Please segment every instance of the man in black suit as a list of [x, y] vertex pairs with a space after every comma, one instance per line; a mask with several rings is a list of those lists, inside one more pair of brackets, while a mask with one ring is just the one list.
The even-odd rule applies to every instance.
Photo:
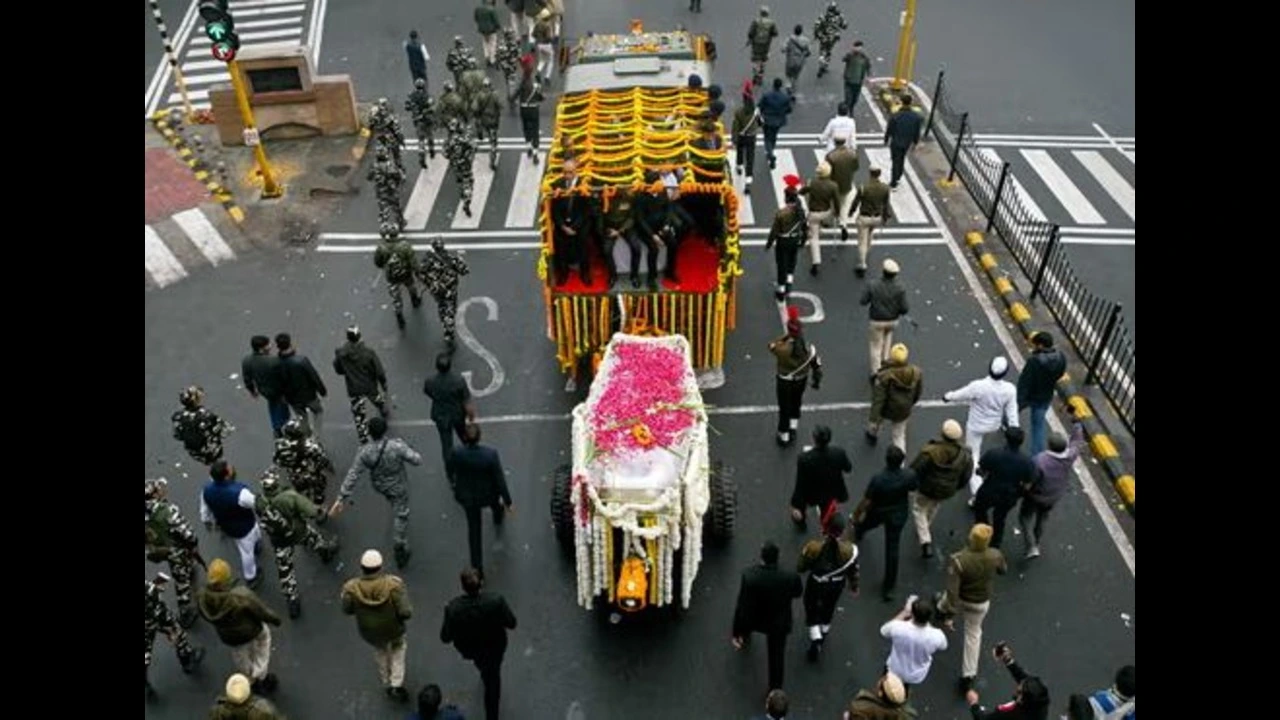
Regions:
[[464, 510], [468, 528], [468, 539], [471, 565], [483, 575], [481, 532], [481, 508], [491, 507], [495, 526], [501, 526], [506, 512], [513, 507], [499, 455], [495, 449], [480, 445], [481, 431], [478, 425], [470, 424], [465, 427], [462, 438], [463, 447], [453, 449], [452, 460], [454, 497]]
[[464, 594], [450, 601], [445, 609], [441, 640], [447, 644], [452, 643], [464, 658], [473, 661], [480, 672], [484, 690], [485, 713], [487, 720], [498, 720], [501, 685], [500, 668], [507, 645], [507, 630], [515, 630], [517, 620], [503, 597], [497, 594], [481, 593], [482, 579], [477, 569], [468, 568], [460, 573]]
[[579, 194], [585, 181], [577, 175], [577, 160], [570, 158], [563, 162], [563, 176], [553, 184], [553, 189], [568, 193], [551, 201], [551, 210], [553, 229], [553, 263], [557, 286], [567, 282], [570, 265], [577, 265], [582, 282], [587, 286], [591, 283], [588, 248], [588, 222], [591, 197]]
[[848, 503], [849, 495], [843, 474], [852, 472], [852, 465], [844, 449], [831, 444], [833, 431], [827, 426], [818, 424], [813, 431], [814, 446], [806, 449], [798, 458], [796, 482], [790, 504], [792, 519], [800, 531], [807, 529], [806, 514], [810, 508], [817, 507], [819, 520], [823, 517], [832, 503]]
[[457, 374], [451, 372], [451, 357], [446, 353], [441, 353], [436, 360], [437, 375], [425, 379], [423, 391], [432, 401], [430, 416], [437, 428], [440, 438], [442, 456], [447, 477], [453, 485], [453, 473], [451, 469], [451, 457], [454, 445], [453, 438], [455, 433], [461, 440], [466, 423], [474, 421], [475, 411], [470, 392], [465, 380]]
[[921, 115], [913, 106], [913, 99], [911, 93], [903, 93], [901, 97], [901, 108], [891, 116], [885, 130], [884, 143], [889, 146], [891, 155], [891, 176], [890, 187], [896, 189], [904, 172], [906, 153], [920, 142], [924, 121]]
[[792, 630], [792, 602], [803, 594], [803, 586], [799, 574], [778, 568], [779, 548], [771, 541], [766, 541], [761, 550], [761, 565], [746, 569], [743, 573], [733, 621], [732, 643], [739, 651], [753, 632], [765, 633], [767, 640], [769, 689], [780, 689], [783, 684], [786, 637]]

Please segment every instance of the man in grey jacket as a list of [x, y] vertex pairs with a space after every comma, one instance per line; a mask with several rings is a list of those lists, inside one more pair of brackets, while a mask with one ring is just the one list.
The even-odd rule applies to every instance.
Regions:
[[787, 78], [787, 93], [794, 95], [796, 81], [801, 73], [806, 60], [811, 55], [810, 40], [803, 33], [803, 26], [798, 24], [794, 28], [793, 34], [788, 40], [785, 47], [785, 74]]
[[898, 264], [892, 259], [886, 259], [882, 265], [883, 277], [869, 284], [862, 295], [860, 305], [869, 306], [869, 328], [868, 333], [871, 383], [875, 382], [877, 374], [882, 364], [889, 359], [890, 350], [893, 344], [893, 333], [900, 317], [906, 317], [914, 326], [918, 325], [908, 316], [909, 308], [905, 290], [895, 282], [900, 269]]
[[[1027, 547], [1026, 557], [1030, 559], [1039, 557], [1045, 522], [1051, 510], [1069, 489], [1071, 467], [1085, 445], [1083, 426], [1079, 419], [1073, 417], [1070, 441], [1055, 432], [1048, 440], [1048, 449], [1033, 455], [1033, 461], [1036, 467], [1035, 480], [1025, 491], [1019, 508], [1018, 519]], [[1068, 404], [1068, 411], [1073, 412], [1072, 407]]]
[[341, 513], [345, 505], [349, 503], [360, 475], [367, 472], [370, 476], [374, 490], [383, 495], [391, 505], [394, 515], [395, 556], [398, 566], [403, 567], [407, 564], [410, 554], [407, 530], [410, 512], [409, 501], [409, 487], [406, 463], [418, 466], [423, 462], [420, 454], [414, 450], [402, 439], [387, 437], [387, 423], [380, 416], [369, 420], [369, 432], [372, 440], [360, 448], [341, 486], [338, 497], [328, 512], [331, 517]]
[[334, 371], [345, 378], [347, 392], [350, 399], [352, 413], [360, 445], [369, 443], [368, 420], [365, 402], [372, 403], [384, 419], [389, 413], [386, 403], [387, 379], [381, 362], [376, 352], [363, 343], [360, 329], [353, 325], [346, 329], [347, 344], [335, 350]]

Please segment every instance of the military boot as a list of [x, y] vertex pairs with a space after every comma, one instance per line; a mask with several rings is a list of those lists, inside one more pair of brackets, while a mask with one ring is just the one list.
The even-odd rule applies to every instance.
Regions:
[[407, 545], [396, 545], [394, 549], [394, 554], [398, 567], [403, 568], [406, 566], [411, 556], [411, 552]]
[[398, 326], [401, 330], [404, 330], [406, 326], [406, 321], [404, 316], [402, 312], [398, 311], [396, 313], [396, 318]]
[[292, 619], [297, 619], [302, 614], [302, 608], [300, 599], [296, 598], [289, 598], [287, 601], [289, 617]]
[[198, 612], [194, 606], [189, 605], [181, 608], [179, 614], [179, 625], [185, 629], [188, 629], [192, 627], [199, 617]]
[[182, 664], [182, 671], [187, 674], [191, 674], [199, 666], [205, 655], [205, 649], [200, 646], [194, 646], [192, 654]]

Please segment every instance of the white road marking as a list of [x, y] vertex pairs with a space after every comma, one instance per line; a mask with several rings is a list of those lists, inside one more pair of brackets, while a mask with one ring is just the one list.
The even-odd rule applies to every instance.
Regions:
[[[798, 172], [793, 153], [789, 150], [775, 148], [776, 168], [770, 171], [771, 181], [779, 209], [785, 205], [785, 184], [783, 179], [786, 175], [791, 174], [801, 177], [802, 182], [805, 178]], [[766, 168], [768, 161], [765, 157]]]
[[[916, 197], [910, 178], [904, 175], [905, 182], [900, 183], [898, 188], [891, 191], [891, 207], [896, 222], [904, 224], [928, 224], [929, 220]], [[887, 147], [872, 148], [866, 146], [863, 150], [866, 154], [871, 167], [877, 167], [882, 169], [882, 180], [889, 179], [891, 167], [891, 158], [890, 151]], [[910, 165], [910, 153], [903, 163]]]
[[436, 159], [430, 162], [428, 169], [419, 173], [404, 212], [406, 223], [406, 229], [424, 229], [447, 170], [447, 164], [442, 155], [438, 154]]
[[[161, 92], [166, 86], [171, 76], [172, 70], [167, 57], [161, 57], [154, 75], [144, 96], [144, 117], [148, 119], [155, 113], [160, 97]], [[197, 16], [198, 0], [192, 0], [176, 32], [171, 38], [171, 46], [175, 48], [175, 52], [181, 53], [192, 31]]]
[[485, 296], [467, 298], [457, 307], [456, 332], [459, 340], [490, 367], [491, 377], [489, 384], [483, 388], [478, 389], [473, 385], [473, 371], [465, 370], [460, 373], [474, 397], [485, 397], [495, 393], [505, 384], [505, 371], [495, 355], [479, 342], [469, 328], [466, 321], [467, 310], [474, 304], [483, 304], [487, 310], [487, 319], [491, 322], [497, 322], [499, 318], [499, 307], [495, 299]]
[[474, 178], [473, 193], [471, 204], [472, 216], [468, 217], [463, 211], [463, 204], [460, 199], [455, 210], [454, 218], [451, 227], [456, 230], [474, 230], [479, 228], [488, 196], [493, 183], [494, 171], [490, 168], [488, 151], [478, 152], [474, 155], [472, 169]]
[[539, 207], [538, 199], [546, 156], [546, 152], [537, 152], [538, 162], [534, 163], [526, 154], [521, 154], [518, 167], [516, 180], [505, 220], [505, 228], [529, 228], [535, 224]]
[[[1136, 156], [1133, 151], [1127, 152], [1121, 147], [1120, 141], [1127, 138], [1115, 138], [1109, 135], [1097, 122], [1091, 124], [1114, 149], [1115, 149], [1136, 165]], [[1132, 140], [1135, 138], [1128, 138], [1127, 139]]]
[[1094, 208], [1066, 174], [1049, 155], [1047, 151], [1023, 149], [1020, 152], [1059, 202], [1077, 223], [1098, 225], [1105, 224], [1105, 220]]
[[232, 260], [236, 257], [234, 252], [200, 209], [194, 208], [174, 214], [172, 218], [177, 223], [192, 242], [209, 261], [212, 265], [217, 266], [223, 262]]
[[744, 191], [747, 186], [747, 178], [744, 171], [744, 175], [739, 175], [734, 171], [733, 178], [733, 183], [738, 203], [738, 220], [740, 226], [751, 225], [755, 223], [754, 213], [750, 195], [746, 194]]
[[1129, 217], [1136, 222], [1136, 189], [1128, 183], [1115, 168], [1104, 159], [1101, 154], [1095, 151], [1072, 151], [1075, 158], [1082, 164]]
[[1121, 246], [1136, 247], [1136, 239], [1108, 238], [1086, 238], [1066, 236], [1062, 236], [1059, 241], [1065, 245], [1102, 246]]
[[[1030, 213], [1032, 219], [1042, 223], [1047, 222], [1047, 218], [1015, 175], [1011, 171], [1008, 180], [1015, 197], [1024, 209]], [[1004, 164], [1003, 160], [992, 148], [982, 148], [980, 151], [983, 156], [999, 166]]]
[[[303, 29], [299, 26], [272, 30], [265, 30], [238, 34], [242, 42], [249, 40], [257, 40], [275, 38], [300, 37]], [[208, 46], [212, 44], [211, 40], [206, 37], [199, 37], [192, 40], [189, 46], [194, 47]], [[284, 22], [296, 23], [298, 19], [292, 18], [279, 21]], [[183, 68], [185, 73], [191, 63], [184, 63]], [[220, 61], [210, 61], [224, 67], [226, 65]], [[201, 69], [194, 67], [190, 69]]]
[[297, 13], [304, 13], [306, 6], [304, 2], [297, 4], [282, 4], [246, 9], [233, 12], [234, 18], [259, 16], [272, 14]]
[[1136, 232], [1136, 228], [1107, 228], [1076, 226], [1061, 226], [1060, 229], [1061, 234], [1090, 235], [1134, 235]]
[[144, 248], [144, 267], [158, 287], [162, 288], [187, 277], [187, 273], [179, 261], [168, 248], [155, 230], [149, 225], [144, 225], [145, 229]]

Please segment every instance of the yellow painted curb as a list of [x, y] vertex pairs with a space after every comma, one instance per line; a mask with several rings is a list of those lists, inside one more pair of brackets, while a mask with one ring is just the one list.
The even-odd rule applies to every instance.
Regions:
[[229, 213], [236, 222], [243, 222], [245, 216], [242, 210], [237, 206], [233, 206], [228, 209]]
[[1031, 315], [1025, 306], [1020, 303], [1016, 302], [1011, 304], [1010, 309], [1010, 313], [1014, 320], [1021, 323], [1028, 321], [1031, 317]]
[[1118, 451], [1107, 435], [1099, 434], [1094, 434], [1090, 441], [1096, 456], [1103, 460], [1119, 457]]
[[975, 231], [971, 231], [965, 234], [966, 243], [971, 246], [982, 244], [984, 241], [984, 237], [982, 233]]
[[997, 291], [1000, 295], [1006, 295], [1014, 290], [1013, 284], [1005, 277], [1000, 277], [995, 279], [994, 284]]
[[989, 270], [997, 266], [997, 262], [993, 255], [989, 253], [983, 253], [979, 258], [979, 263], [984, 269]]
[[1075, 416], [1078, 418], [1093, 417], [1093, 414], [1087, 401], [1083, 396], [1075, 395], [1067, 399], [1075, 412]]
[[1136, 482], [1132, 475], [1124, 475], [1116, 479], [1114, 485], [1116, 490], [1127, 505], [1132, 506], [1136, 506]]
[[959, 180], [949, 180], [946, 178], [942, 178], [937, 181], [937, 183], [940, 187], [947, 188], [952, 188], [959, 184]]

